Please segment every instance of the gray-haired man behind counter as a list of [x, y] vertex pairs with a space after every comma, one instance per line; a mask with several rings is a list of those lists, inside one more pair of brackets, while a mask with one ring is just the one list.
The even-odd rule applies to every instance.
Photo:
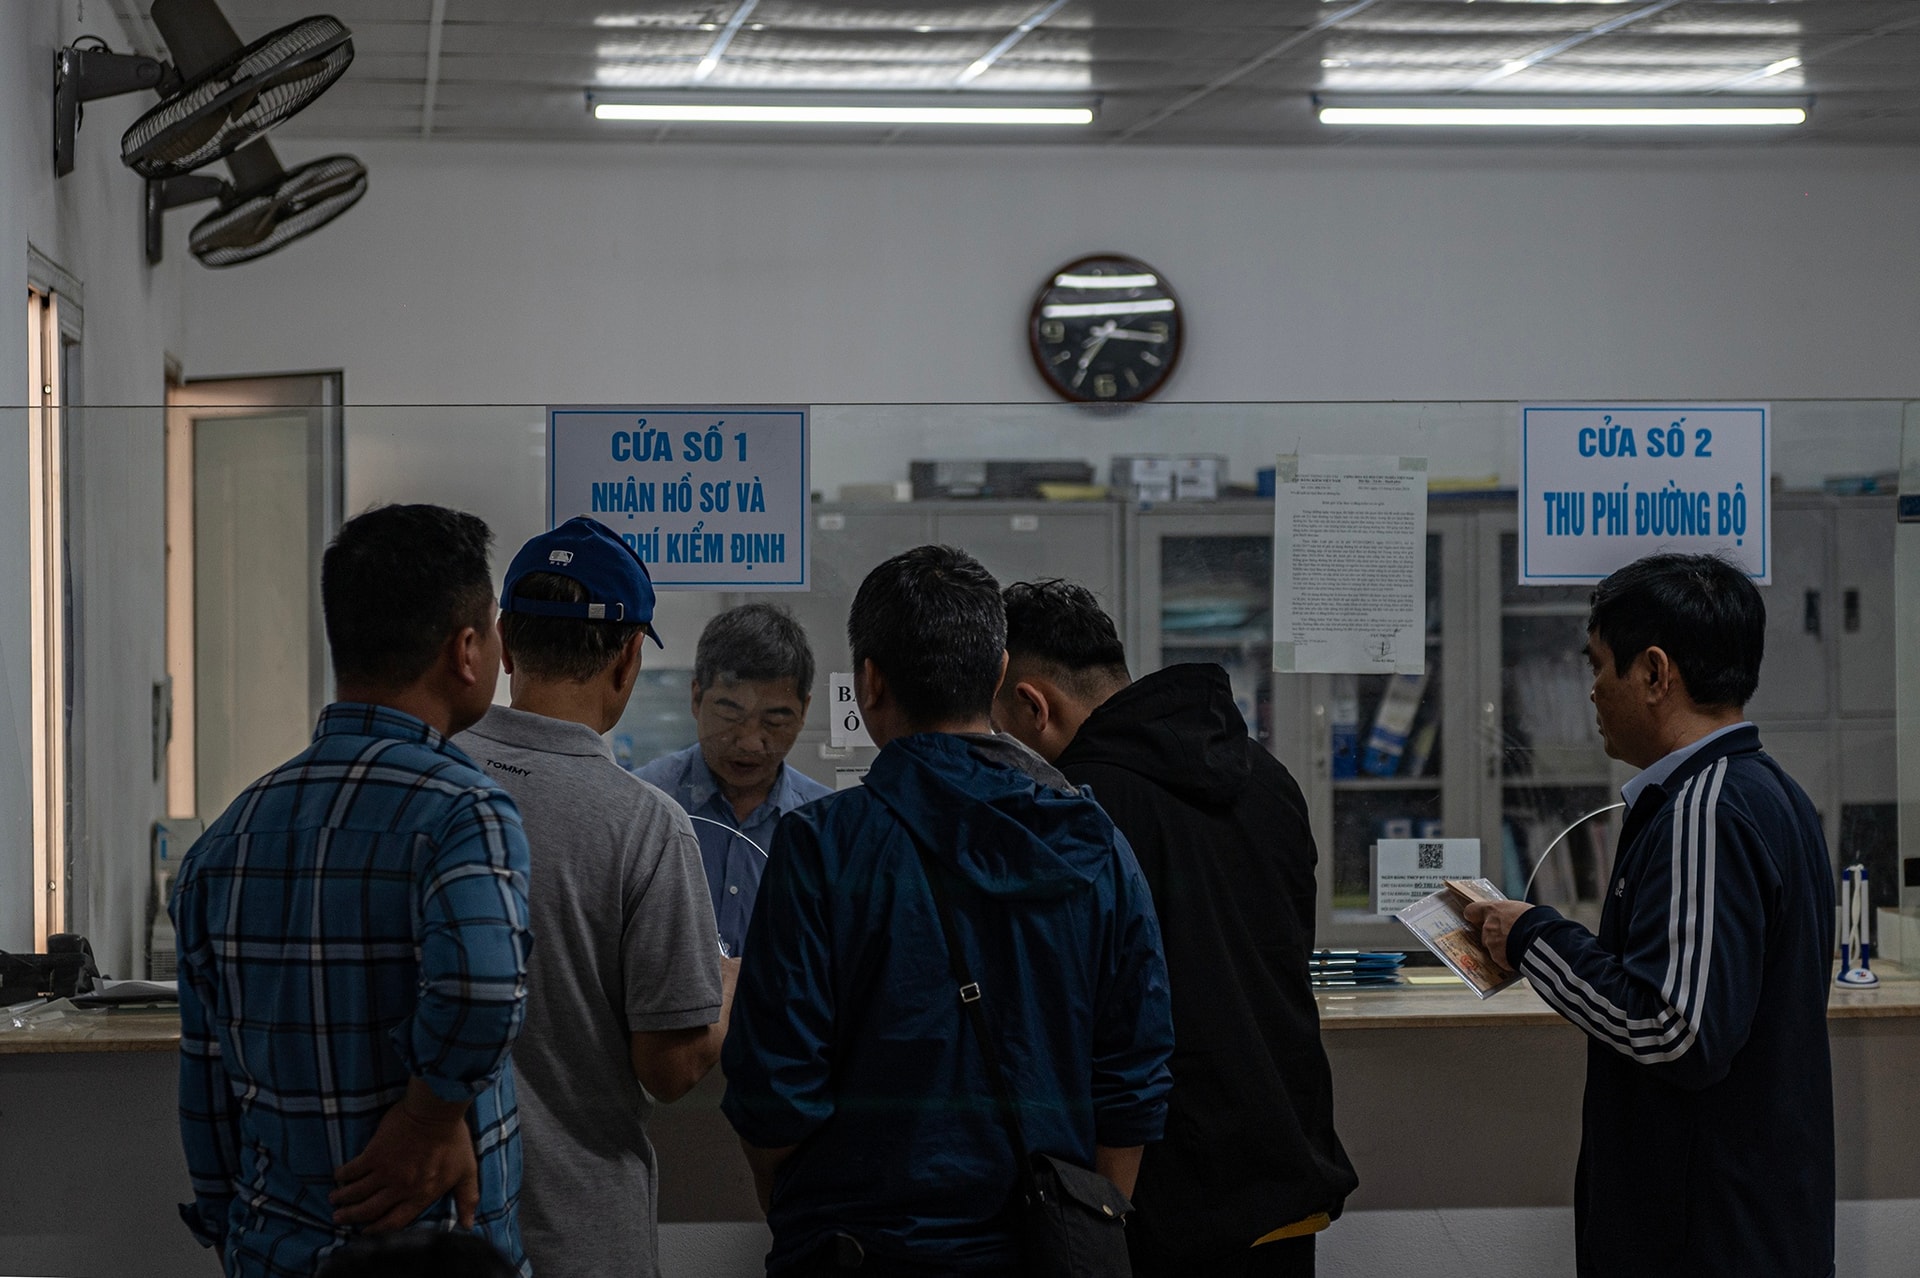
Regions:
[[652, 1100], [673, 1101], [696, 1085], [717, 1060], [737, 964], [720, 960], [690, 822], [664, 795], [621, 770], [601, 734], [617, 723], [632, 693], [653, 618], [654, 594], [643, 565], [608, 528], [581, 517], [530, 541], [515, 557], [501, 592], [505, 668], [512, 677], [512, 707], [493, 706], [457, 743], [519, 803], [531, 847], [530, 904], [537, 944], [528, 972], [527, 1022], [513, 1061], [520, 1089], [525, 1158], [520, 1227], [535, 1273], [545, 1278], [652, 1278], [657, 1273], [656, 1164], [645, 1126]]
[[693, 817], [720, 936], [730, 955], [741, 955], [774, 828], [784, 814], [832, 791], [785, 763], [806, 718], [816, 666], [806, 633], [789, 611], [771, 604], [751, 603], [725, 611], [708, 623], [698, 639], [691, 693], [698, 738], [694, 744], [635, 769], [636, 775], [666, 791]]

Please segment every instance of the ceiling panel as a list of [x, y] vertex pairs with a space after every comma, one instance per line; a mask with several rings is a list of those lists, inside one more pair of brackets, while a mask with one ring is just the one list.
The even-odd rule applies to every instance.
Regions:
[[[1024, 33], [1044, 3], [814, 3], [798, 0], [656, 3], [651, 0], [445, 0], [435, 62], [432, 0], [223, 0], [230, 19], [246, 40], [324, 8], [354, 29], [358, 59], [327, 96], [285, 126], [288, 134], [345, 138], [422, 133], [467, 137], [753, 141], [838, 139], [843, 142], [985, 140], [1201, 145], [1406, 144], [1406, 133], [1360, 137], [1318, 125], [1310, 105], [1313, 92], [1564, 94], [1594, 95], [1754, 93], [1816, 98], [1812, 121], [1781, 140], [1920, 145], [1920, 0], [1683, 0], [1636, 19], [1654, 0], [1595, 3], [1513, 0], [1071, 0]], [[954, 101], [991, 101], [997, 92], [1099, 101], [1096, 125], [1071, 132], [983, 132], [928, 129], [794, 132], [763, 127], [614, 127], [590, 118], [588, 92], [670, 90], [681, 94], [886, 91], [950, 93]], [[1420, 137], [1449, 145], [1508, 145], [1513, 139], [1480, 134]], [[1744, 146], [1754, 140], [1715, 133], [1712, 142]], [[969, 68], [999, 48], [985, 69]]]

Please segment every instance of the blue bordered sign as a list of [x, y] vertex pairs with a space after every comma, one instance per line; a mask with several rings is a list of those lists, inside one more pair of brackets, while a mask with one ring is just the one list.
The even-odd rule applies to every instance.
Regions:
[[809, 436], [807, 408], [796, 406], [560, 406], [547, 409], [548, 526], [585, 514], [606, 524], [641, 555], [656, 586], [663, 589], [780, 591], [808, 589]]
[[1596, 581], [1637, 558], [1662, 551], [1723, 554], [1761, 585], [1771, 581], [1768, 404], [1720, 404], [1603, 406], [1559, 404], [1520, 406], [1521, 480], [1519, 491], [1519, 584], [1570, 584]]

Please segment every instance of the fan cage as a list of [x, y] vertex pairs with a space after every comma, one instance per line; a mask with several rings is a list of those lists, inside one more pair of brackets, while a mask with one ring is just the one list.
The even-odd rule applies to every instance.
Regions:
[[[187, 173], [234, 151], [308, 105], [345, 72], [354, 55], [350, 32], [338, 19], [320, 14], [282, 28], [243, 50], [237, 58], [212, 69], [140, 117], [121, 138], [122, 161], [146, 178], [159, 179]], [[294, 82], [253, 90], [251, 84], [311, 61], [318, 69]], [[204, 114], [239, 108], [208, 135]]]
[[[336, 155], [321, 158], [295, 169], [271, 190], [244, 199], [230, 208], [220, 208], [194, 225], [189, 236], [189, 250], [207, 267], [230, 266], [263, 257], [326, 224], [355, 204], [367, 192], [368, 180], [365, 166], [352, 156]], [[261, 220], [267, 228], [259, 238], [243, 244], [216, 243], [236, 229], [251, 221]]]

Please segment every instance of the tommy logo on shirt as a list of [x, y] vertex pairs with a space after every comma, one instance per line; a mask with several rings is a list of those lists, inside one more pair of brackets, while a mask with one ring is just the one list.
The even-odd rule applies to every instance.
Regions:
[[487, 766], [499, 770], [512, 774], [524, 776], [530, 776], [531, 772], [527, 769], [493, 760], [486, 760]]

